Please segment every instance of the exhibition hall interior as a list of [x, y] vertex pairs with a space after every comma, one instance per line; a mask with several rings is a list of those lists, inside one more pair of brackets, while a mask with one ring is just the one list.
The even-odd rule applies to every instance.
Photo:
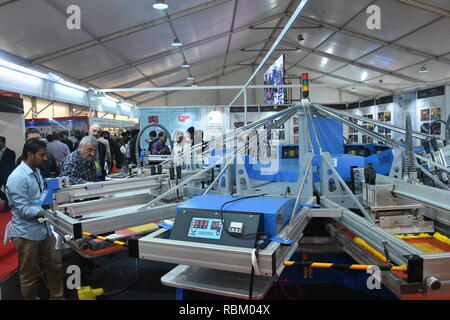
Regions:
[[0, 300], [137, 300], [196, 301], [217, 300], [238, 303], [302, 300], [450, 300], [450, 0], [0, 0]]

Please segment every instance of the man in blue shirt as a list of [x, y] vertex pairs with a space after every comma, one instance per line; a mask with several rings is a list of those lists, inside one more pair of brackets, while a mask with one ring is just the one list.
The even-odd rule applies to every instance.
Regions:
[[26, 140], [23, 151], [23, 161], [9, 176], [6, 186], [6, 193], [9, 200], [12, 213], [12, 223], [10, 227], [10, 237], [18, 253], [19, 263], [19, 272], [22, 297], [27, 300], [37, 300], [36, 289], [38, 279], [37, 268], [38, 261], [42, 262], [46, 270], [48, 286], [50, 293], [50, 299], [64, 299], [63, 292], [64, 292], [63, 283], [61, 257], [55, 249], [55, 238], [50, 227], [46, 222], [39, 224], [38, 219], [44, 217], [45, 213], [39, 202], [44, 188], [44, 183], [38, 167], [47, 160], [47, 146], [44, 141], [37, 139]]

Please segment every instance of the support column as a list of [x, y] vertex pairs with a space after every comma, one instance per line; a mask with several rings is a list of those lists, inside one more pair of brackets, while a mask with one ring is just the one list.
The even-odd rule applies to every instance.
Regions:
[[74, 115], [74, 108], [73, 104], [68, 104], [69, 116], [69, 117], [73, 117]]
[[37, 98], [35, 97], [31, 97], [31, 107], [32, 119], [36, 119], [37, 117]]

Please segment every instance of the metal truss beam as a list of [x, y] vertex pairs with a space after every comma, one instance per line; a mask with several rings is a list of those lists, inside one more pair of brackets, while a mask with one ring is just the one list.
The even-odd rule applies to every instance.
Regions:
[[0, 3], [0, 7], [5, 6], [12, 3], [19, 1], [17, 0], [8, 0], [10, 1], [6, 1], [2, 3]]
[[[177, 72], [186, 68], [179, 67], [177, 68], [171, 69], [160, 73], [126, 83], [117, 85], [118, 88], [134, 87], [138, 85], [147, 81], [154, 80]], [[219, 59], [226, 57], [227, 54], [221, 54], [211, 57], [207, 58], [191, 64], [191, 68]], [[240, 52], [240, 48], [227, 53], [229, 55]], [[259, 45], [265, 41], [258, 41], [251, 44], [251, 46]], [[223, 68], [228, 66], [225, 65]]]
[[[169, 93], [164, 93], [146, 100], [137, 102], [137, 106], [141, 106], [144, 104], [162, 97], [168, 95], [168, 94], [177, 92], [179, 91], [173, 91]], [[235, 70], [234, 67], [238, 67], [237, 63], [236, 65], [232, 66], [233, 67], [228, 67], [229, 69], [233, 68], [234, 69], [224, 73], [225, 75], [230, 74], [232, 74], [240, 71], [244, 69], [246, 67], [241, 67]], [[222, 75], [223, 77], [223, 74], [215, 75], [199, 80], [198, 83], [206, 82], [212, 80], [216, 79]], [[186, 80], [182, 80], [169, 84], [169, 86], [183, 85], [184, 84], [188, 82]], [[211, 74], [211, 72], [206, 72], [201, 75], [198, 76], [203, 76], [209, 74]], [[219, 71], [223, 69], [222, 68], [217, 70]]]
[[[160, 18], [127, 28], [107, 35], [72, 46], [46, 55], [32, 60], [28, 63], [31, 65], [35, 65], [43, 63], [85, 49], [98, 45], [135, 33], [155, 26], [170, 21], [166, 16], [161, 18]], [[172, 20], [178, 19], [186, 16], [192, 14], [229, 2], [234, 0], [215, 0], [172, 14], [170, 19]]]
[[314, 19], [307, 17], [299, 17], [299, 21], [300, 20], [314, 24], [318, 25], [322, 25], [327, 28], [336, 31], [361, 39], [379, 44], [383, 46], [393, 48], [405, 52], [413, 54], [424, 57], [430, 59], [450, 64], [450, 60], [439, 56], [435, 56], [425, 52], [419, 50], [404, 46], [396, 44], [373, 37], [369, 36], [359, 33], [347, 30], [323, 21]]
[[[264, 51], [268, 50], [267, 48], [270, 43], [275, 37], [277, 30], [277, 29], [281, 29], [285, 28], [280, 26], [284, 18], [287, 17], [289, 18], [291, 15], [290, 11], [297, 7], [300, 2], [300, 0], [291, 0], [285, 12], [286, 15], [280, 18], [275, 28], [271, 33], [261, 50], [259, 50], [259, 53], [253, 63], [257, 64], [258, 59], [262, 57]], [[253, 28], [252, 24], [249, 28]]]
[[398, 0], [401, 2], [408, 5], [425, 10], [431, 12], [438, 14], [443, 16], [450, 17], [450, 11], [428, 4], [419, 1], [411, 0]]
[[[129, 63], [131, 64], [124, 65], [111, 69], [89, 76], [80, 80], [82, 82], [86, 81], [90, 81], [104, 76], [136, 66], [156, 60], [173, 54], [178, 53], [178, 49], [172, 49], [156, 54], [152, 55], [148, 57]], [[259, 24], [263, 24], [271, 21], [285, 15], [285, 13], [282, 13], [262, 19], [253, 22], [235, 29], [234, 29], [232, 33], [229, 31], [214, 35], [204, 39], [194, 42], [183, 45], [184, 50], [191, 48], [197, 47], [222, 38], [230, 36], [232, 34], [234, 34], [248, 30], [250, 25]]]
[[[314, 49], [310, 49], [306, 47], [286, 41], [282, 43], [291, 47], [300, 47], [304, 51], [320, 56], [328, 58], [337, 61], [342, 62], [348, 65], [353, 65], [362, 68], [370, 70], [387, 75], [388, 75], [412, 82], [422, 82], [421, 80], [403, 75], [393, 72], [387, 71], [387, 70], [375, 67], [355, 61], [354, 61], [334, 55], [318, 50]], [[336, 70], [332, 71], [335, 72]]]
[[[332, 74], [333, 73], [328, 73], [318, 70], [299, 64], [292, 63], [287, 61], [288, 65], [291, 65], [292, 67], [301, 68], [317, 73], [334, 78], [340, 80], [354, 84], [362, 85], [366, 83], [363, 82], [359, 82], [355, 80], [340, 76]], [[394, 93], [392, 92], [394, 91], [379, 87], [374, 87], [375, 89], [389, 93]]]

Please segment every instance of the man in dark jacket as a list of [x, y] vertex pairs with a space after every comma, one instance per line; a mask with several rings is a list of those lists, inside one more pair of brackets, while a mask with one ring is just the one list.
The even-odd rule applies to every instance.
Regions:
[[74, 136], [76, 139], [76, 140], [74, 144], [74, 150], [77, 150], [80, 142], [83, 137], [87, 135], [87, 133], [85, 132], [80, 131], [76, 131], [74, 135]]
[[0, 212], [4, 212], [9, 211], [9, 207], [7, 198], [5, 193], [1, 189], [2, 187], [6, 187], [6, 183], [9, 176], [15, 167], [15, 159], [16, 155], [14, 151], [6, 147], [6, 138], [0, 135], [0, 199], [4, 200], [4, 204], [3, 208]]
[[153, 154], [151, 153], [152, 147], [152, 145], [158, 141], [157, 134], [155, 130], [151, 130], [153, 131], [150, 131], [149, 136], [150, 140], [149, 141], [148, 150], [149, 154]]
[[[139, 160], [140, 159], [136, 159], [136, 152], [135, 154], [136, 148], [136, 142], [139, 134], [139, 130], [137, 129], [132, 129], [131, 132], [131, 139], [129, 143], [127, 153], [128, 163], [130, 163], [137, 164], [137, 160]], [[141, 148], [139, 144], [138, 149], [138, 154], [140, 154]], [[129, 151], [129, 155], [128, 153]]]
[[121, 152], [120, 151], [120, 147], [116, 142], [110, 135], [111, 134], [107, 131], [103, 131], [103, 138], [106, 139], [109, 143], [112, 160], [114, 160], [116, 164], [116, 168], [119, 169], [122, 167], [123, 161], [123, 156]]
[[72, 141], [68, 138], [67, 132], [63, 131], [62, 133], [61, 131], [60, 137], [61, 137], [60, 141], [68, 146], [70, 152], [72, 152], [76, 149], [74, 149], [74, 145]]
[[[40, 172], [41, 174], [44, 179], [47, 178], [57, 177], [59, 175], [59, 171], [56, 164], [56, 161], [53, 156], [50, 152], [47, 152], [46, 156], [47, 160], [43, 162], [44, 163], [39, 166]], [[26, 131], [25, 136], [25, 140], [34, 139], [41, 139], [40, 132], [35, 128], [28, 128]], [[20, 165], [22, 161], [22, 156], [21, 156], [17, 159], [16, 163], [16, 167]]]
[[[95, 164], [97, 175], [97, 180], [100, 181], [104, 181], [106, 176], [105, 164], [106, 152], [106, 147], [103, 143], [99, 141], [98, 147], [96, 153], [96, 158], [94, 162]], [[98, 140], [101, 136], [102, 130], [101, 126], [98, 124], [93, 124], [89, 129], [89, 136], [93, 136], [94, 137]]]

